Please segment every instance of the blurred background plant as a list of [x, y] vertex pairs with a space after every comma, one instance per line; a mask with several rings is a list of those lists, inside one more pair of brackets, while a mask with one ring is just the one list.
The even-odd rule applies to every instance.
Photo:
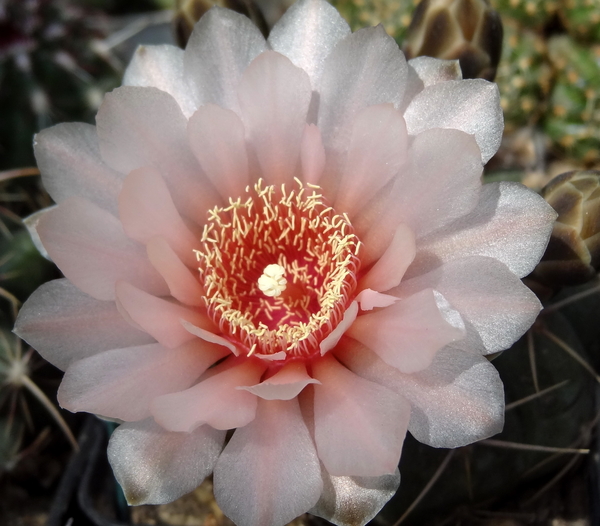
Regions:
[[[401, 468], [403, 481], [399, 492], [373, 522], [380, 525], [478, 525], [495, 526], [600, 524], [600, 485], [597, 436], [600, 371], [600, 282], [597, 276], [600, 254], [600, 160], [600, 2], [596, 0], [422, 0], [331, 0], [354, 29], [381, 23], [409, 56], [427, 55], [459, 60], [465, 77], [494, 79], [499, 85], [506, 126], [502, 148], [486, 168], [485, 181], [518, 180], [541, 192], [559, 214], [548, 251], [539, 267], [525, 280], [547, 306], [533, 328], [514, 348], [494, 359], [506, 386], [507, 410], [505, 431], [495, 438], [454, 451], [434, 450], [407, 437]], [[38, 254], [21, 220], [51, 203], [41, 185], [32, 152], [32, 135], [43, 128], [62, 121], [92, 121], [104, 93], [118, 85], [125, 66], [138, 43], [185, 43], [196, 20], [215, 3], [249, 15], [265, 35], [293, 0], [0, 0], [0, 311], [0, 495], [0, 524], [12, 525], [45, 524], [50, 510], [50, 526], [75, 518], [75, 525], [116, 524], [116, 519], [141, 524], [178, 525], [230, 525], [211, 498], [211, 481], [172, 505], [126, 508], [118, 496], [104, 457], [107, 423], [86, 424], [84, 415], [69, 415], [55, 408], [60, 373], [9, 333], [20, 304], [42, 283], [58, 276], [55, 267]], [[68, 429], [79, 435], [82, 443], [99, 442], [94, 453], [80, 451], [70, 459], [73, 439]], [[82, 486], [64, 481], [77, 468], [86, 472]], [[305, 516], [294, 522], [297, 526], [324, 522]], [[570, 172], [549, 183], [554, 175]], [[99, 477], [104, 483], [88, 486]]]

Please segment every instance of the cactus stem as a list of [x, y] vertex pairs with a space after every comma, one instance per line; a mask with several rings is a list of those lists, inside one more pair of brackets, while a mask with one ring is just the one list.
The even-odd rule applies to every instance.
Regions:
[[78, 444], [70, 429], [56, 408], [39, 387], [27, 376], [23, 376], [20, 380], [21, 384], [34, 396], [35, 396], [51, 415], [59, 426], [69, 441], [74, 451], [78, 451]]
[[509, 449], [514, 449], [539, 452], [550, 453], [567, 454], [586, 455], [590, 453], [590, 449], [562, 448], [519, 443], [501, 440], [487, 439], [478, 442], [476, 444]]
[[589, 372], [593, 375], [597, 382], [600, 383], [600, 377], [589, 363], [585, 361], [582, 357], [565, 342], [561, 339], [546, 329], [542, 329], [540, 333], [547, 337], [561, 348], [583, 367]]
[[392, 526], [400, 526], [413, 510], [426, 495], [446, 469], [456, 450], [450, 450], [434, 474], [420, 493], [397, 521]]
[[527, 335], [527, 343], [530, 365], [532, 377], [533, 382], [536, 393], [540, 392], [538, 379], [536, 362], [535, 353], [535, 346], [534, 342], [533, 333], [531, 330], [528, 330]]
[[3, 171], [0, 171], [0, 182], [6, 181], [18, 177], [27, 176], [40, 175], [39, 169], [35, 167], [25, 167], [27, 168], [22, 168]]
[[535, 393], [531, 395], [527, 396], [516, 401], [506, 405], [505, 412], [511, 410], [523, 404], [541, 397], [547, 394], [568, 384], [570, 380], [567, 379], [550, 387], [540, 391], [539, 390]]
[[576, 464], [579, 458], [576, 454], [552, 479], [530, 498], [523, 503], [523, 506], [527, 506], [536, 500], [555, 484]]
[[584, 298], [594, 294], [600, 292], [600, 284], [596, 284], [596, 285], [578, 293], [572, 295], [545, 308], [540, 314], [540, 316], [543, 316], [553, 312], [565, 306], [580, 300]]

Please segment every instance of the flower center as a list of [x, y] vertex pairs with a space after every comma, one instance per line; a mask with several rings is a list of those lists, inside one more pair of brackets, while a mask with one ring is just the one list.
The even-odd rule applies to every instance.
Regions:
[[285, 187], [265, 186], [260, 179], [255, 186], [246, 188], [246, 198], [229, 199], [229, 206], [211, 210], [202, 235], [202, 249], [196, 252], [205, 293], [204, 299], [209, 314], [226, 337], [251, 354], [274, 354], [284, 351], [287, 357], [308, 356], [318, 352], [320, 342], [332, 332], [341, 320], [355, 290], [360, 262], [358, 255], [360, 243], [347, 216], [338, 214], [325, 203], [317, 185], [305, 186], [297, 179], [298, 188], [287, 192]]

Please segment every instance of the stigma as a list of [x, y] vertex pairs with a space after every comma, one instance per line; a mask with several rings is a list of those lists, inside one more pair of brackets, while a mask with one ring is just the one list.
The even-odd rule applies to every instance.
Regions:
[[262, 276], [257, 280], [258, 287], [267, 297], [278, 297], [286, 289], [287, 281], [284, 276], [285, 270], [281, 265], [275, 264], [270, 264], [265, 267]]

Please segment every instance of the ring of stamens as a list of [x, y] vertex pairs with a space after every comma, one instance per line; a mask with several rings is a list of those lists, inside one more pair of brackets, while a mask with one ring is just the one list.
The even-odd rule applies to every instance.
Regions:
[[317, 352], [321, 341], [332, 332], [341, 320], [355, 290], [360, 261], [358, 257], [360, 243], [346, 214], [339, 215], [325, 203], [318, 186], [303, 184], [297, 179], [298, 188], [287, 192], [285, 187], [265, 186], [260, 179], [256, 185], [246, 188], [246, 198], [229, 199], [229, 206], [211, 209], [201, 239], [202, 249], [195, 251], [205, 294], [203, 298], [209, 314], [225, 336], [249, 354], [272, 354], [285, 351], [288, 357], [306, 356]]

